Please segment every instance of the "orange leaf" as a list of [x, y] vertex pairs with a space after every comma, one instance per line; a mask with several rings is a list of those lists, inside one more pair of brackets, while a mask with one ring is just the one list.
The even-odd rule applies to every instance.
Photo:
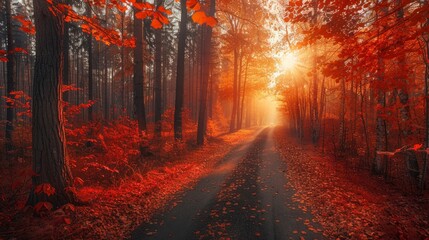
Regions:
[[152, 28], [157, 29], [161, 29], [163, 26], [161, 22], [157, 19], [153, 19], [151, 25]]
[[171, 15], [172, 13], [172, 11], [167, 9], [166, 10], [164, 6], [160, 6], [159, 8], [158, 6], [158, 11], [159, 11], [168, 15]]
[[197, 11], [199, 12], [195, 12], [192, 16], [192, 20], [196, 23], [200, 24], [201, 25], [205, 23], [207, 18], [207, 17], [204, 11]]
[[136, 18], [139, 19], [144, 19], [148, 17], [149, 15], [147, 11], [139, 11], [141, 12], [137, 12], [135, 15]]
[[212, 17], [207, 17], [206, 22], [207, 25], [213, 28], [214, 27], [217, 25], [218, 21], [217, 22], [216, 18]]
[[167, 24], [169, 23], [169, 19], [161, 14], [158, 14], [157, 17], [158, 17], [157, 19], [163, 24]]

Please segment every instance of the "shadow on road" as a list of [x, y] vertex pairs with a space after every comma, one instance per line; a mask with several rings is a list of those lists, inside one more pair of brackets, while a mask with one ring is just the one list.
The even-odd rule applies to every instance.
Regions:
[[310, 231], [304, 223], [306, 219], [311, 219], [310, 215], [300, 210], [296, 204], [292, 202], [293, 191], [285, 188], [286, 182], [285, 173], [286, 167], [276, 150], [272, 134], [272, 128], [265, 128], [256, 136], [254, 140], [238, 146], [228, 153], [215, 169], [212, 174], [202, 179], [194, 189], [186, 192], [172, 203], [174, 207], [169, 211], [155, 216], [151, 221], [140, 226], [132, 234], [132, 239], [182, 239], [186, 240], [195, 239], [299, 239], [300, 235], [308, 239], [321, 239], [321, 236]]

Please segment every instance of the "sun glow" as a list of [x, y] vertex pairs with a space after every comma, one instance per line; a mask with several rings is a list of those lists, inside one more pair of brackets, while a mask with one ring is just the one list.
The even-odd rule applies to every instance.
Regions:
[[296, 65], [298, 61], [298, 57], [293, 53], [289, 52], [290, 53], [285, 53], [283, 57], [279, 60], [281, 61], [279, 65], [279, 70], [282, 71], [289, 71], [293, 69]]

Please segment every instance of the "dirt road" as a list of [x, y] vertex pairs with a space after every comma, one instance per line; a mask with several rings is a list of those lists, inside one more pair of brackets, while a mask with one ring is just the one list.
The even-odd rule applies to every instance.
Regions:
[[[286, 181], [284, 172], [287, 167], [276, 150], [272, 132], [274, 128], [266, 128], [257, 133], [255, 138], [237, 146], [222, 159], [214, 171], [208, 176], [200, 180], [196, 186], [175, 199], [168, 210], [155, 216], [151, 221], [140, 226], [132, 233], [132, 239], [182, 239], [186, 240], [195, 239], [298, 239], [303, 236], [307, 239], [322, 239], [322, 236], [309, 231], [302, 219], [313, 219], [310, 215], [300, 210], [296, 204], [292, 202], [293, 191], [285, 188]], [[320, 228], [316, 223], [310, 223], [315, 227]]]

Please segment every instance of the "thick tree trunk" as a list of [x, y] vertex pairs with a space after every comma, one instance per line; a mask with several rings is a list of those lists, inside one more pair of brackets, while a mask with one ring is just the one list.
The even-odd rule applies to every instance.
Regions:
[[[6, 87], [7, 97], [13, 99], [14, 97], [15, 86], [14, 73], [14, 53], [13, 55], [14, 48], [13, 37], [12, 33], [11, 4], [11, 0], [6, 0], [6, 14], [7, 36], [7, 60], [8, 58], [7, 67], [7, 80]], [[13, 140], [12, 138], [13, 130], [14, 110], [12, 105], [8, 100], [7, 104], [6, 117], [6, 127], [5, 131], [6, 145], [6, 151], [12, 150], [13, 146]]]
[[[202, 58], [203, 56], [202, 63], [202, 80], [200, 100], [200, 106], [198, 118], [197, 141], [197, 145], [204, 145], [204, 139], [206, 134], [207, 122], [207, 98], [210, 68], [211, 52], [212, 30], [211, 26], [204, 25], [202, 29], [203, 29], [203, 39], [204, 39], [202, 48], [203, 50]], [[209, 0], [210, 8], [209, 15], [214, 17], [215, 9], [215, 0]]]
[[177, 64], [176, 87], [175, 107], [174, 118], [174, 135], [176, 140], [182, 140], [183, 136], [182, 116], [183, 112], [184, 94], [184, 86], [185, 52], [186, 44], [187, 28], [187, 11], [186, 0], [180, 0], [181, 8], [181, 19], [179, 32], [178, 53]]
[[[134, 35], [136, 39], [136, 46], [134, 50], [134, 74], [133, 78], [134, 98], [134, 116], [138, 123], [139, 134], [142, 134], [142, 132], [147, 130], [146, 121], [145, 111], [144, 96], [144, 88], [143, 90], [144, 85], [143, 66], [143, 34], [142, 30], [143, 24], [141, 19], [134, 18]], [[142, 3], [142, 0], [137, 0], [136, 3]], [[143, 147], [141, 147], [142, 152], [143, 154]]]
[[[32, 151], [33, 170], [36, 175], [32, 177], [33, 188], [28, 199], [28, 204], [34, 205], [41, 201], [50, 201], [56, 208], [64, 204], [77, 201], [72, 191], [67, 191], [68, 187], [72, 187], [72, 177], [66, 155], [66, 147], [61, 100], [62, 69], [63, 65], [63, 39], [64, 24], [61, 16], [52, 14], [46, 1], [34, 0], [35, 26], [37, 30], [36, 37], [36, 57], [33, 88], [32, 117]], [[34, 188], [41, 184], [49, 184], [55, 188], [55, 194], [49, 197], [43, 193], [38, 194], [34, 192]]]

